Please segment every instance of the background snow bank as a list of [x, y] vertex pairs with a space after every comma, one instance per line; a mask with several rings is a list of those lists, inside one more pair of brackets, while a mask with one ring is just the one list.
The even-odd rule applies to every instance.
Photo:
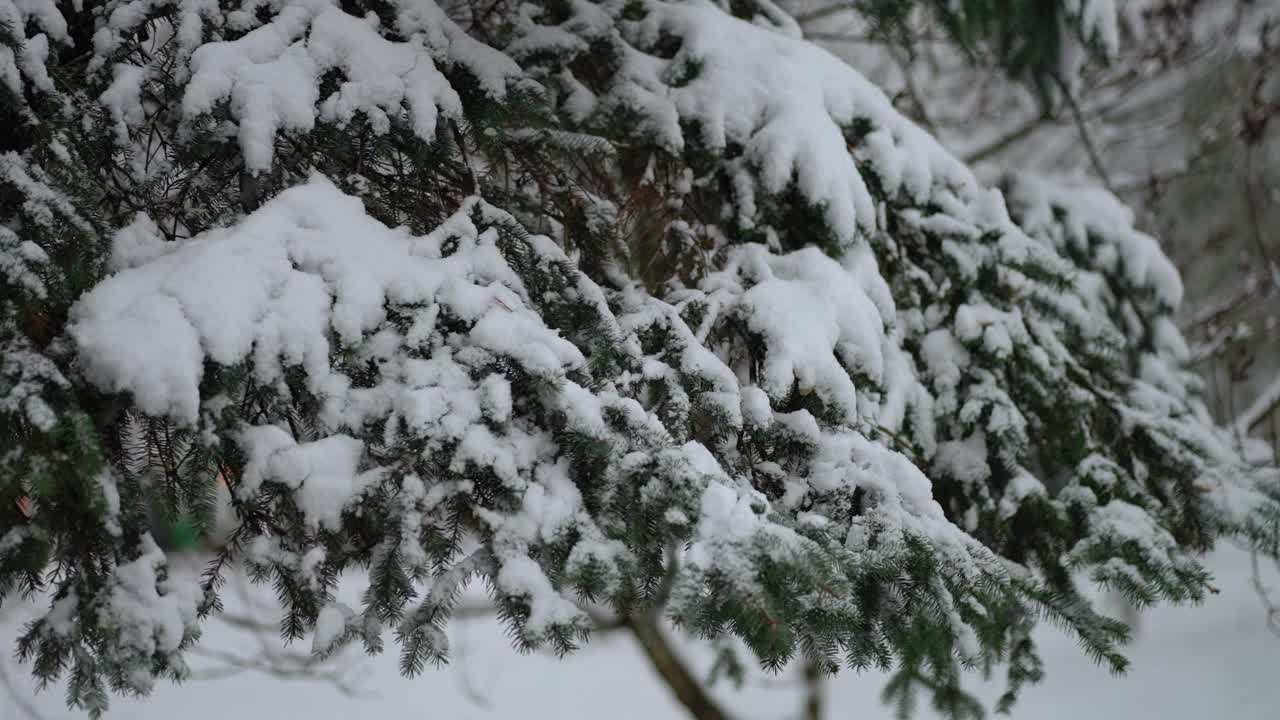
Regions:
[[[454, 663], [410, 681], [397, 674], [395, 652], [368, 660], [357, 653], [349, 656], [367, 675], [357, 686], [366, 696], [350, 697], [325, 684], [282, 680], [250, 672], [219, 680], [191, 682], [182, 686], [159, 683], [151, 700], [115, 700], [107, 718], [141, 720], [212, 720], [302, 717], [312, 720], [345, 720], [356, 717], [396, 720], [496, 718], [542, 719], [599, 718], [646, 720], [685, 717], [628, 636], [599, 636], [584, 650], [561, 661], [542, 655], [523, 657], [511, 651], [501, 626], [491, 618], [457, 619], [450, 627]], [[1271, 720], [1280, 706], [1280, 638], [1267, 632], [1263, 610], [1250, 585], [1249, 555], [1233, 548], [1223, 548], [1208, 559], [1222, 594], [1210, 597], [1202, 607], [1158, 608], [1144, 616], [1139, 636], [1128, 652], [1134, 663], [1127, 677], [1115, 678], [1080, 654], [1073, 640], [1044, 624], [1037, 629], [1047, 669], [1047, 681], [1027, 690], [1011, 716], [1016, 719], [1061, 720], [1125, 718]], [[800, 706], [798, 668], [772, 679], [756, 674], [740, 692], [723, 681], [716, 691], [743, 719], [760, 720], [798, 717]], [[894, 713], [877, 699], [885, 678], [877, 673], [843, 673], [828, 684], [828, 718], [890, 719]], [[203, 645], [252, 654], [258, 641], [221, 623], [209, 624]], [[32, 704], [50, 720], [85, 716], [64, 710], [62, 688], [52, 688], [34, 697]], [[713, 660], [708, 646], [684, 644], [685, 655], [704, 674]], [[24, 606], [14, 606], [0, 620], [0, 637], [16, 632]], [[984, 701], [992, 704], [1002, 688], [999, 683], [980, 683], [976, 674], [971, 681]], [[33, 686], [10, 657], [0, 660], [24, 693]], [[0, 701], [0, 720], [24, 718], [7, 698]], [[923, 701], [916, 718], [934, 718]], [[344, 586], [345, 594], [356, 593], [354, 578]], [[235, 592], [228, 592], [228, 608], [236, 609]], [[1268, 582], [1280, 587], [1280, 577], [1271, 576]]]

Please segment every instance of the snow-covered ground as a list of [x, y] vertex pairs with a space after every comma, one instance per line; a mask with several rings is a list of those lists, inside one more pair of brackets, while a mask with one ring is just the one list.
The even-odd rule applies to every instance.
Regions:
[[[457, 621], [452, 628], [453, 665], [409, 681], [398, 676], [394, 651], [372, 659], [355, 656], [358, 696], [341, 693], [332, 684], [311, 680], [286, 681], [249, 671], [218, 680], [191, 681], [181, 686], [161, 685], [147, 701], [115, 699], [107, 717], [116, 720], [215, 720], [296, 717], [312, 720], [405, 720], [517, 718], [524, 720], [590, 718], [630, 719], [681, 718], [683, 714], [627, 636], [603, 637], [565, 660], [514, 653], [501, 627], [489, 617]], [[1280, 715], [1280, 638], [1267, 631], [1264, 612], [1250, 584], [1249, 555], [1224, 547], [1209, 559], [1222, 592], [1197, 608], [1157, 608], [1144, 617], [1139, 637], [1129, 651], [1134, 665], [1126, 677], [1116, 678], [1091, 663], [1066, 636], [1047, 626], [1040, 633], [1048, 675], [1044, 684], [1027, 690], [1012, 717], [1036, 720], [1121, 719], [1200, 720], [1209, 716], [1242, 720], [1272, 720]], [[799, 717], [799, 694], [789, 675], [750, 683], [739, 692], [723, 682], [716, 691], [744, 719], [772, 720]], [[876, 674], [845, 673], [829, 682], [829, 718], [888, 719], [894, 713], [877, 699], [884, 679]], [[205, 637], [207, 646], [253, 654], [258, 639], [215, 623]], [[26, 698], [47, 719], [84, 717], [65, 709], [60, 688]], [[20, 609], [9, 607], [0, 626], [0, 640], [11, 649]], [[7, 651], [0, 658], [9, 676], [29, 692], [30, 684]], [[703, 672], [711, 667], [709, 648], [689, 646], [684, 651]], [[0, 720], [15, 720], [26, 717], [10, 698], [0, 696]], [[982, 699], [992, 702], [1000, 690], [1000, 683], [982, 683], [975, 675], [973, 683]], [[932, 717], [923, 703], [917, 718]]]

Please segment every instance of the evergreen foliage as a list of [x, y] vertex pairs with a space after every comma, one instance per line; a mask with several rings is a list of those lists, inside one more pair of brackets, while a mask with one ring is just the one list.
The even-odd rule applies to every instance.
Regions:
[[[43, 682], [70, 677], [68, 703], [100, 714], [111, 692], [147, 693], [157, 677], [184, 677], [184, 657], [233, 565], [272, 585], [286, 610], [280, 633], [326, 654], [351, 641], [377, 652], [393, 630], [406, 674], [449, 659], [444, 627], [466, 581], [486, 582], [517, 647], [571, 652], [589, 639], [595, 609], [632, 617], [660, 605], [670, 621], [701, 637], [738, 636], [768, 668], [802, 657], [828, 668], [894, 668], [885, 697], [908, 709], [919, 691], [954, 718], [982, 713], [960, 685], [964, 667], [1007, 672], [1006, 706], [1042, 673], [1030, 629], [1043, 617], [1077, 634], [1086, 653], [1120, 671], [1126, 627], [1099, 614], [1078, 585], [1083, 574], [1141, 603], [1198, 601], [1210, 587], [1196, 556], [1225, 534], [1267, 538], [1250, 470], [1202, 407], [1172, 315], [1182, 298], [1177, 271], [1109, 194], [1011, 175], [988, 187], [902, 116], [860, 74], [800, 39], [792, 21], [766, 1], [562, 0], [436, 5], [429, 0], [113, 0], [98, 4], [0, 0], [0, 111], [13, 126], [0, 168], [0, 598], [47, 593], [50, 610], [19, 637], [18, 652]], [[149, 506], [209, 524], [219, 476], [231, 487], [237, 529], [198, 582], [173, 574], [148, 532]], [[334, 602], [337, 578], [352, 567], [368, 571], [361, 608]]]

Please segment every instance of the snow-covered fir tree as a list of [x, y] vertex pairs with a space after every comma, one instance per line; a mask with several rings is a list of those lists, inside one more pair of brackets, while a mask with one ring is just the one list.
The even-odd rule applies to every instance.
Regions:
[[[1043, 672], [1029, 631], [1045, 617], [1078, 634], [1084, 651], [1118, 671], [1126, 628], [1096, 611], [1079, 585], [1087, 577], [1142, 603], [1197, 600], [1212, 588], [1196, 556], [1226, 534], [1272, 541], [1251, 472], [1203, 407], [1173, 315], [1183, 296], [1178, 272], [1110, 194], [1021, 176], [977, 179], [856, 71], [802, 38], [794, 22], [766, 0], [567, 0], [436, 4], [431, 0], [0, 0], [0, 113], [6, 128], [0, 174], [0, 599], [46, 592], [49, 610], [18, 638], [18, 652], [43, 681], [67, 676], [69, 703], [100, 713], [113, 693], [148, 693], [157, 677], [182, 678], [203, 618], [218, 611], [223, 574], [240, 565], [275, 588], [286, 611], [281, 630], [323, 655], [354, 641], [378, 652], [391, 631], [406, 674], [449, 659], [444, 626], [465, 583], [486, 582], [519, 647], [572, 652], [600, 622], [628, 624], [644, 642], [666, 621], [700, 637], [737, 636], [767, 668], [801, 658], [821, 669], [893, 667], [887, 696], [907, 706], [919, 691], [952, 717], [982, 713], [960, 686], [965, 667], [1007, 673], [1006, 705]], [[147, 530], [153, 510], [209, 524], [218, 483], [231, 489], [236, 528], [201, 580], [177, 576]], [[369, 585], [358, 608], [333, 600], [340, 574], [365, 568]]]
[[[1188, 297], [1176, 318], [1191, 347], [1191, 363], [1207, 382], [1206, 402], [1220, 421], [1270, 441], [1272, 413], [1280, 403], [1280, 331], [1274, 318], [1272, 293], [1280, 280], [1275, 239], [1265, 231], [1280, 218], [1280, 203], [1266, 197], [1279, 172], [1280, 111], [1280, 4], [1186, 0], [1067, 0], [1014, 2], [905, 0], [891, 3], [831, 3], [824, 0], [783, 0], [804, 31], [882, 86], [902, 110], [962, 158], [1061, 174], [1091, 176], [1133, 204], [1142, 225], [1158, 231], [1163, 247], [1184, 275]], [[1272, 458], [1271, 441], [1250, 454]]]

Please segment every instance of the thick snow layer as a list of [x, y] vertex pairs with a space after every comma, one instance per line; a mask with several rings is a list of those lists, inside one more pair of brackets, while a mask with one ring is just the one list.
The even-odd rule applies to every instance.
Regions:
[[165, 556], [150, 538], [146, 537], [142, 543], [143, 553], [139, 558], [116, 567], [108, 605], [109, 611], [106, 621], [119, 630], [121, 637], [120, 647], [123, 651], [136, 653], [140, 659], [175, 652], [196, 621], [196, 608], [200, 593], [184, 577], [172, 582], [160, 578], [157, 571], [165, 564]]
[[[1021, 212], [1023, 229], [1030, 235], [1051, 237], [1062, 252], [1076, 252], [1091, 256], [1097, 269], [1125, 276], [1134, 288], [1151, 289], [1168, 308], [1177, 308], [1183, 299], [1183, 286], [1178, 270], [1164, 253], [1156, 239], [1135, 229], [1133, 212], [1110, 193], [1098, 187], [1068, 184], [1022, 172], [1011, 186], [1008, 204]], [[1062, 232], [1053, 231], [1060, 225]], [[1056, 209], [1061, 217], [1053, 216]]]
[[[330, 332], [345, 345], [354, 345], [385, 320], [387, 301], [405, 304], [447, 302], [452, 311], [477, 322], [471, 340], [497, 353], [509, 353], [546, 375], [583, 362], [580, 352], [525, 310], [513, 288], [521, 287], [489, 239], [444, 258], [438, 247], [445, 237], [411, 238], [406, 231], [389, 229], [365, 214], [360, 200], [341, 194], [328, 180], [318, 179], [286, 192], [238, 225], [166, 247], [167, 252], [138, 267], [123, 269], [82, 298], [73, 310], [72, 335], [80, 349], [87, 377], [106, 389], [131, 392], [142, 411], [190, 423], [198, 419], [200, 382], [206, 361], [232, 366], [252, 355], [259, 382], [275, 383], [284, 364], [304, 367], [314, 388], [327, 395], [342, 394], [329, 370]], [[137, 223], [118, 241], [136, 245]], [[437, 357], [406, 368], [438, 364]], [[412, 392], [399, 401], [412, 404]]]
[[[633, 80], [634, 103], [651, 109], [651, 122], [659, 138], [678, 148], [690, 141], [676, 123], [676, 117], [701, 127], [700, 145], [721, 151], [730, 142], [740, 144], [763, 192], [777, 193], [794, 181], [800, 192], [814, 204], [823, 207], [827, 221], [838, 236], [849, 240], [857, 227], [875, 228], [876, 219], [873, 199], [850, 151], [845, 132], [857, 118], [869, 121], [876, 130], [866, 143], [865, 158], [882, 178], [881, 186], [890, 197], [902, 192], [918, 201], [930, 198], [936, 187], [977, 189], [969, 171], [923, 130], [901, 116], [880, 89], [844, 62], [819, 47], [769, 28], [732, 18], [706, 0], [677, 3], [647, 2], [648, 16], [627, 33], [640, 45], [652, 44], [665, 31], [684, 41], [675, 56], [665, 63], [647, 55], [637, 56], [625, 71]], [[692, 80], [649, 97], [651, 92], [696, 66]], [[739, 185], [738, 192], [750, 191], [750, 185]]]
[[[394, 652], [374, 659], [346, 654], [362, 694], [346, 695], [319, 680], [271, 678], [248, 670], [220, 680], [190, 681], [180, 686], [160, 682], [152, 699], [115, 701], [105, 717], [134, 720], [224, 720], [229, 717], [262, 718], [284, 714], [316, 720], [339, 720], [359, 716], [391, 720], [420, 718], [426, 706], [433, 716], [461, 720], [488, 718], [565, 719], [609, 717], [625, 720], [684, 717], [683, 711], [654, 674], [632, 640], [624, 635], [598, 637], [586, 648], [560, 661], [549, 655], [522, 656], [512, 652], [501, 626], [489, 617], [456, 621], [449, 630], [452, 664], [409, 681], [398, 676]], [[1139, 719], [1198, 720], [1207, 717], [1230, 717], [1234, 720], [1272, 720], [1280, 703], [1280, 685], [1275, 684], [1275, 669], [1280, 663], [1280, 638], [1266, 631], [1264, 611], [1249, 585], [1249, 556], [1227, 547], [1212, 555], [1209, 563], [1221, 592], [1199, 607], [1157, 608], [1143, 616], [1137, 637], [1128, 653], [1134, 662], [1126, 677], [1114, 677], [1081, 654], [1074, 640], [1045, 625], [1035, 632], [1045, 654], [1047, 680], [1026, 690], [1011, 716], [1015, 720]], [[741, 719], [758, 720], [798, 717], [801, 707], [799, 667], [777, 677], [750, 670], [747, 685], [737, 692], [723, 679], [714, 691]], [[885, 678], [878, 673], [840, 673], [827, 687], [828, 716], [889, 720], [894, 712], [877, 699]], [[0, 660], [16, 686], [47, 720], [71, 720], [84, 717], [64, 709], [61, 687], [36, 694], [10, 655]], [[209, 648], [251, 655], [259, 649], [257, 638], [216, 622], [201, 641]], [[681, 642], [681, 649], [699, 677], [705, 677], [714, 659], [710, 646]], [[966, 682], [990, 707], [1002, 688], [998, 680], [984, 683], [975, 672]], [[0, 634], [12, 633], [30, 605], [7, 606], [0, 620]], [[9, 698], [0, 698], [0, 718], [23, 718]], [[352, 576], [341, 599], [351, 601], [363, 580]], [[915, 717], [925, 720], [936, 716], [923, 701]], [[243, 605], [233, 592], [227, 602], [233, 612]], [[484, 597], [474, 587], [463, 602]], [[192, 665], [197, 674], [208, 663], [197, 659]], [[273, 631], [264, 639], [277, 643]]]
[[[526, 373], [556, 381], [556, 405], [573, 431], [605, 438], [604, 410], [620, 412], [662, 437], [667, 433], [636, 401], [608, 392], [597, 393], [565, 378], [564, 371], [586, 363], [581, 351], [529, 310], [522, 283], [496, 249], [492, 232], [477, 233], [464, 208], [434, 233], [418, 238], [365, 216], [362, 204], [319, 177], [309, 183], [287, 191], [235, 226], [165, 246], [155, 241], [155, 226], [142, 217], [118, 236], [112, 259], [118, 273], [86, 295], [73, 309], [71, 329], [86, 376], [101, 388], [131, 393], [143, 411], [191, 424], [200, 418], [200, 384], [207, 362], [229, 367], [250, 360], [258, 382], [277, 383], [285, 364], [303, 369], [310, 387], [325, 403], [326, 437], [299, 443], [279, 426], [246, 427], [235, 438], [249, 460], [238, 492], [247, 499], [269, 481], [287, 488], [310, 524], [334, 528], [343, 512], [378, 475], [363, 462], [360, 433], [368, 420], [391, 416], [430, 449], [457, 440], [450, 468], [485, 467], [536, 506], [513, 515], [488, 518], [502, 546], [499, 584], [517, 595], [547, 590], [546, 578], [528, 571], [525, 554], [539, 535], [524, 528], [545, 526], [550, 507], [567, 527], [582, 498], [558, 490], [561, 471], [543, 463], [557, 450], [547, 434], [489, 427], [483, 422], [511, 419], [510, 385], [500, 377], [472, 378], [463, 357], [481, 350], [514, 360]], [[849, 370], [895, 397], [915, 388], [914, 369], [885, 333], [894, 305], [869, 253], [853, 253], [839, 263], [813, 248], [777, 257], [754, 244], [735, 251], [728, 268], [705, 280], [706, 299], [768, 341], [762, 390], [780, 402], [798, 380], [801, 393], [815, 392], [853, 427], [860, 421], [858, 392]], [[817, 449], [812, 472], [787, 494], [791, 510], [811, 491], [827, 497], [867, 491], [877, 526], [895, 543], [906, 533], [929, 539], [965, 574], [976, 569], [965, 555], [987, 558], [987, 553], [945, 519], [925, 476], [903, 456], [844, 428], [823, 429], [807, 411], [776, 415], [755, 387], [739, 400], [739, 379], [662, 302], [636, 297], [640, 310], [624, 316], [618, 327], [635, 330], [662, 321], [680, 337], [679, 370], [710, 381], [729, 421], [740, 423], [744, 409], [754, 425], [780, 422]], [[440, 311], [473, 323], [465, 347], [439, 346], [426, 358], [407, 358], [403, 349], [428, 337]], [[387, 379], [372, 388], [357, 388], [330, 357], [335, 343], [382, 365]], [[386, 324], [387, 308], [409, 306], [417, 314], [406, 336]], [[684, 449], [684, 461], [699, 473], [721, 474], [711, 453]], [[535, 619], [564, 619], [567, 614], [550, 608]], [[718, 543], [714, 522], [699, 537]], [[748, 495], [720, 486], [735, 504]], [[452, 254], [443, 255], [444, 241], [459, 241]], [[901, 423], [904, 409], [882, 413]], [[586, 298], [599, 289], [583, 285]]]
[[[508, 79], [518, 76], [519, 68], [510, 58], [467, 36], [430, 0], [399, 0], [395, 27], [407, 40], [389, 40], [382, 35], [376, 18], [360, 18], [344, 12], [329, 0], [287, 0], [271, 21], [234, 40], [207, 43], [194, 49], [189, 60], [191, 77], [184, 92], [183, 110], [189, 117], [203, 116], [225, 102], [238, 123], [239, 139], [247, 168], [255, 172], [270, 169], [278, 132], [307, 132], [320, 120], [344, 124], [363, 112], [376, 132], [387, 132], [392, 120], [404, 115], [416, 135], [427, 142], [434, 141], [440, 115], [461, 117], [461, 100], [442, 73], [443, 67], [464, 66], [490, 96], [502, 97]], [[131, 27], [134, 16], [121, 16], [118, 9], [95, 42], [100, 55], [113, 46], [120, 31]], [[117, 116], [140, 113], [138, 98], [116, 91], [104, 100]], [[319, 97], [320, 77], [335, 70], [344, 80], [330, 96]], [[137, 78], [141, 73], [131, 66], [116, 66], [116, 78]], [[183, 20], [199, 31], [200, 11], [190, 8]], [[179, 27], [179, 37], [186, 37], [187, 25]]]
[[[734, 252], [725, 271], [703, 283], [713, 290], [729, 288], [740, 293], [733, 308], [768, 345], [762, 376], [762, 388], [775, 400], [785, 399], [796, 382], [801, 393], [816, 392], [823, 401], [841, 409], [852, 423], [858, 416], [857, 390], [849, 374], [849, 368], [879, 384], [885, 370], [882, 348], [885, 338], [884, 326], [893, 315], [884, 316], [856, 275], [814, 247], [781, 256], [772, 255], [762, 246], [752, 244]], [[873, 289], [884, 283], [876, 274]], [[737, 285], [739, 281], [748, 286], [744, 293]]]
[[296, 443], [287, 431], [274, 426], [257, 426], [244, 429], [240, 442], [249, 459], [236, 492], [247, 499], [256, 493], [264, 480], [280, 482], [293, 490], [298, 507], [302, 510], [309, 523], [337, 530], [342, 511], [359, 496], [360, 492], [378, 476], [376, 472], [361, 473], [359, 467], [363, 446], [359, 440], [343, 435], [335, 435], [306, 443]]

